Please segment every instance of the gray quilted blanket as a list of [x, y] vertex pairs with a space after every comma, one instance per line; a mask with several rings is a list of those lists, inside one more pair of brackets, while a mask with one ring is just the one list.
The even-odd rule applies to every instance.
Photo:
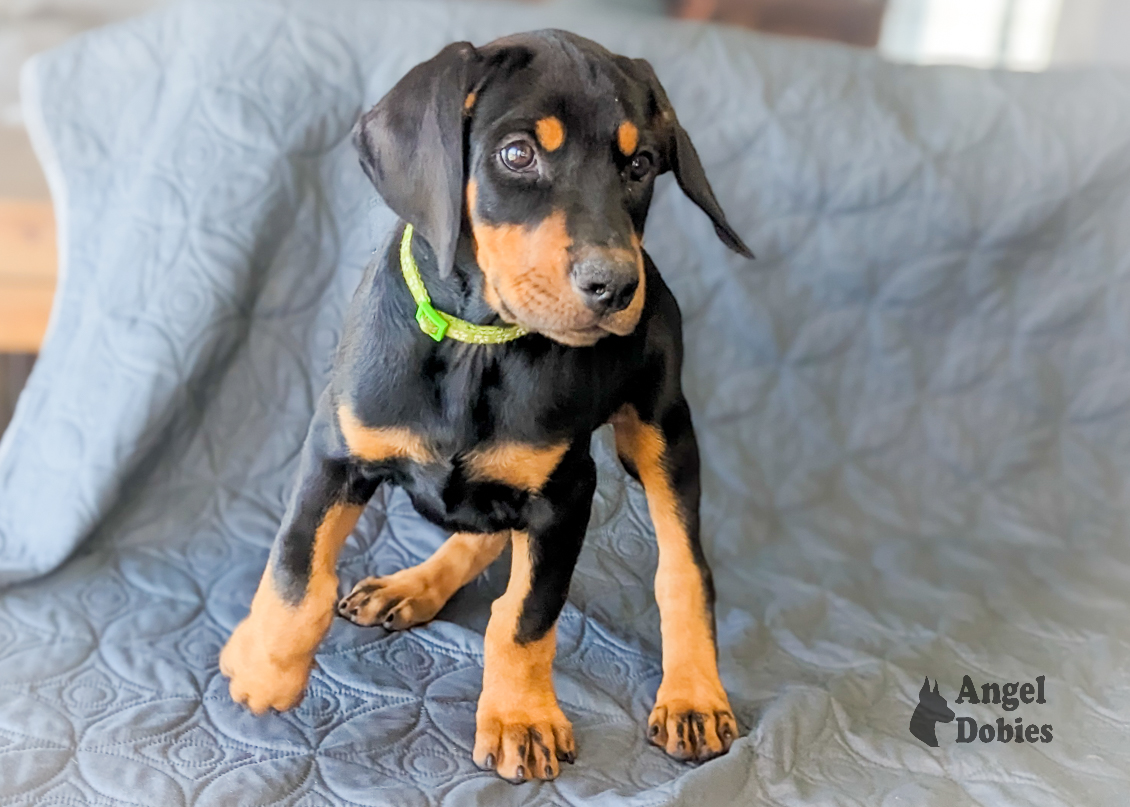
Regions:
[[[1029, 75], [891, 66], [862, 51], [659, 21], [574, 18], [556, 9], [330, 0], [313, 4], [198, 2], [82, 37], [34, 61], [24, 73], [25, 103], [62, 223], [64, 276], [46, 347], [0, 450], [0, 805], [841, 805], [1124, 805], [1130, 779], [1130, 77], [1106, 72]], [[589, 534], [559, 631], [557, 691], [576, 728], [580, 759], [555, 782], [515, 787], [474, 769], [470, 757], [485, 617], [505, 581], [505, 560], [465, 589], [433, 624], [398, 635], [337, 622], [320, 653], [308, 697], [296, 712], [257, 718], [232, 705], [215, 660], [226, 634], [247, 611], [351, 291], [393, 222], [360, 171], [346, 135], [355, 118], [409, 68], [455, 38], [476, 41], [547, 24], [565, 26], [655, 64], [733, 222], [761, 259], [751, 265], [728, 253], [668, 177], [658, 188], [646, 240], [686, 314], [686, 386], [703, 449], [705, 549], [716, 571], [721, 668], [744, 733], [728, 755], [696, 768], [675, 764], [645, 742], [643, 728], [659, 678], [658, 618], [650, 583], [656, 557], [643, 492], [617, 467], [606, 433], [593, 437], [601, 477]], [[381, 491], [343, 553], [342, 586], [422, 560], [442, 539], [396, 490]], [[937, 748], [909, 731], [921, 698], [920, 723], [936, 724]]]

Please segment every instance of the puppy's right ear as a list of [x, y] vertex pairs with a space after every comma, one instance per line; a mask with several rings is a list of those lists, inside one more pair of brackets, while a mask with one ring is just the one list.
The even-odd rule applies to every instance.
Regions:
[[678, 120], [673, 107], [651, 64], [646, 59], [631, 59], [619, 57], [621, 64], [629, 75], [635, 77], [649, 88], [663, 123], [667, 130], [669, 141], [664, 150], [662, 171], [672, 170], [681, 189], [711, 220], [719, 239], [734, 252], [751, 259], [755, 257], [728, 222], [724, 213], [713, 192], [698, 154], [689, 136]]
[[484, 59], [468, 41], [450, 44], [433, 58], [414, 67], [355, 125], [352, 135], [363, 169], [387, 204], [400, 217], [413, 225], [431, 245], [442, 276], [451, 271], [462, 218], [464, 159], [464, 103], [484, 70]]

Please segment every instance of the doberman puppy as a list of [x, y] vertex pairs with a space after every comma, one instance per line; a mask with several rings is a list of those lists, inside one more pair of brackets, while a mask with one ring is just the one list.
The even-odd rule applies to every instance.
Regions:
[[403, 487], [420, 514], [455, 534], [421, 565], [359, 583], [336, 610], [357, 624], [403, 629], [428, 621], [510, 543], [513, 561], [507, 590], [494, 604], [485, 637], [483, 682], [472, 758], [512, 781], [553, 778], [576, 751], [570, 723], [559, 707], [552, 684], [555, 630], [585, 533], [597, 477], [588, 446], [593, 430], [611, 421], [621, 462], [645, 488], [660, 553], [654, 588], [662, 619], [662, 679], [647, 729], [649, 740], [680, 760], [705, 760], [727, 751], [738, 729], [716, 667], [712, 581], [699, 538], [699, 457], [689, 409], [680, 387], [682, 346], [680, 310], [641, 242], [656, 175], [671, 170], [685, 194], [708, 215], [725, 245], [752, 258], [716, 200], [693, 146], [648, 62], [619, 56], [582, 37], [553, 30], [510, 36], [480, 48], [457, 42], [412, 70], [354, 127], [361, 165], [389, 206], [403, 220], [387, 250], [370, 264], [353, 299], [330, 379], [309, 428], [294, 489], [248, 617], [237, 627], [219, 658], [233, 698], [257, 713], [290, 708], [301, 700], [316, 649], [331, 623], [337, 597], [336, 556], [374, 490], [384, 480]]

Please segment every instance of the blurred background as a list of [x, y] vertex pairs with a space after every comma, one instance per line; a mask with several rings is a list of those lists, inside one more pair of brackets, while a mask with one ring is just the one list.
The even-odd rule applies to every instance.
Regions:
[[[976, 68], [1036, 71], [1089, 64], [1130, 64], [1130, 0], [604, 0], [546, 0], [590, 6], [595, 14], [606, 8], [732, 24], [779, 35], [818, 38], [876, 50], [883, 58], [908, 63], [963, 65]], [[152, 9], [164, 0], [0, 0], [0, 433], [5, 427], [45, 330], [55, 284], [55, 233], [47, 186], [31, 148], [19, 107], [18, 78], [20, 64], [34, 53], [53, 46], [82, 31]]]

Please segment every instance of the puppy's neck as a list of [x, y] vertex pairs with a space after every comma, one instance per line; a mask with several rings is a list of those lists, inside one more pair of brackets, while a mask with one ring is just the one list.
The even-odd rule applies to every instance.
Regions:
[[495, 310], [486, 302], [483, 292], [484, 276], [475, 259], [472, 240], [468, 234], [461, 233], [457, 247], [453, 269], [447, 278], [441, 278], [432, 250], [423, 244], [419, 234], [413, 240], [413, 253], [416, 258], [420, 274], [434, 307], [441, 311], [478, 325], [506, 325]]

